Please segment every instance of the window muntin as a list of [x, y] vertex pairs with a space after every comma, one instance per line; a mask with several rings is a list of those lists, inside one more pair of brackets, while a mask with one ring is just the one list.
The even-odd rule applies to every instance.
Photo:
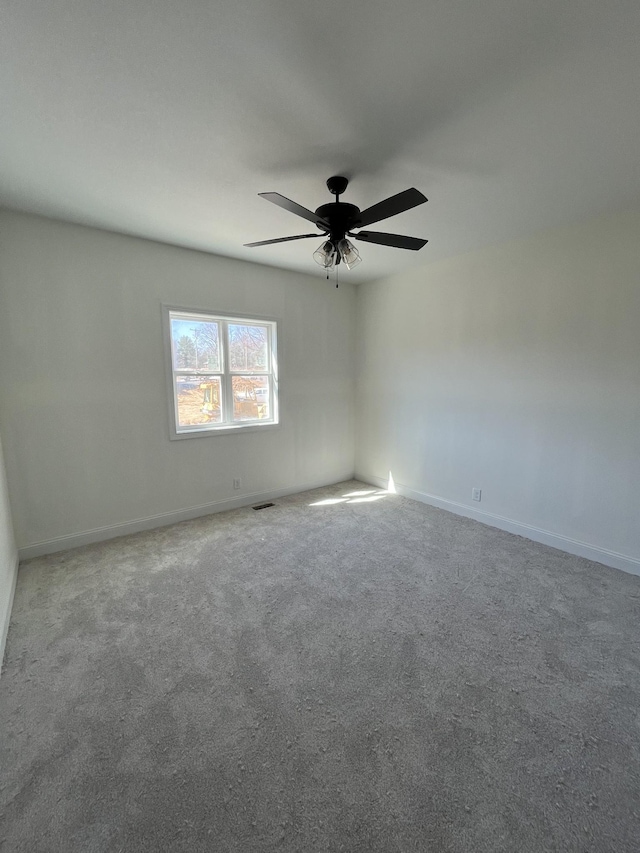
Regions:
[[254, 318], [240, 318], [168, 309], [168, 318], [175, 435], [179, 436], [254, 426], [261, 426], [278, 423], [277, 392], [276, 322]]

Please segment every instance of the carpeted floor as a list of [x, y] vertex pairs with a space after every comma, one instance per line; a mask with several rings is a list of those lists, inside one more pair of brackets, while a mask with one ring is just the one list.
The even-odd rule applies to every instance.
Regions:
[[0, 850], [35, 853], [201, 851], [240, 853], [338, 851], [388, 853], [543, 853], [549, 851], [636, 853], [640, 847], [640, 579], [397, 496], [351, 482], [275, 501], [276, 506], [258, 511], [247, 508], [30, 561], [21, 567], [0, 690], [1, 780]]

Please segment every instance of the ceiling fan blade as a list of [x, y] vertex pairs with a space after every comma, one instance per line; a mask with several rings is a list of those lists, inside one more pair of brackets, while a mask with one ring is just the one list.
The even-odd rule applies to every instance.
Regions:
[[411, 188], [388, 198], [362, 211], [358, 218], [359, 222], [358, 227], [363, 227], [403, 212], [428, 201], [428, 199], [419, 191], [415, 188]]
[[361, 232], [354, 235], [355, 239], [377, 244], [411, 250], [419, 250], [429, 241], [425, 239], [402, 235], [398, 235], [381, 232]]
[[325, 236], [321, 233], [313, 233], [311, 234], [306, 234], [272, 239], [244, 244], [245, 247], [255, 247], [284, 242], [308, 238], [319, 237]]
[[270, 192], [266, 193], [259, 193], [258, 195], [286, 210], [295, 214], [315, 224], [319, 223], [324, 228], [330, 231], [330, 226], [328, 222], [319, 217], [313, 212], [276, 192]]

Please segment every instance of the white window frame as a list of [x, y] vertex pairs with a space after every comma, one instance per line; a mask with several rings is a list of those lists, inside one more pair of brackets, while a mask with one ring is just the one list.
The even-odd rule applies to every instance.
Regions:
[[[172, 440], [277, 428], [279, 424], [279, 388], [278, 379], [279, 371], [277, 343], [279, 321], [275, 318], [243, 314], [239, 315], [209, 310], [163, 305], [163, 333], [167, 371], [167, 389], [168, 393], [170, 436]], [[200, 376], [220, 376], [223, 410], [227, 412], [229, 417], [233, 417], [232, 376], [257, 375], [262, 373], [270, 378], [270, 418], [250, 420], [240, 422], [226, 421], [221, 423], [184, 426], [179, 425], [176, 377], [181, 375]], [[221, 371], [203, 370], [197, 372], [175, 368], [171, 327], [171, 319], [183, 319], [198, 322], [218, 322], [220, 326]], [[268, 369], [264, 372], [259, 370], [231, 371], [229, 357], [227, 327], [229, 323], [267, 326], [268, 332]]]

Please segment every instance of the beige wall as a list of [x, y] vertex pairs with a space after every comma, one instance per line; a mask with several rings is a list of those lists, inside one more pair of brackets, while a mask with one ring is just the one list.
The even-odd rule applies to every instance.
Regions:
[[[0, 420], [16, 538], [21, 550], [45, 543], [44, 550], [79, 543], [78, 534], [127, 532], [119, 526], [142, 520], [161, 521], [251, 495], [298, 490], [352, 476], [353, 467], [355, 291], [348, 283], [337, 290], [321, 276], [305, 276], [31, 216], [0, 212]], [[161, 303], [233, 313], [279, 317], [280, 399], [281, 427], [275, 430], [169, 441]], [[242, 491], [232, 491], [235, 477], [242, 478]]]
[[[632, 571], [640, 571], [640, 215], [630, 214], [609, 217], [451, 259], [358, 288], [358, 333], [356, 474], [373, 482], [385, 481], [390, 470], [400, 490], [413, 496]], [[472, 487], [482, 488], [481, 504], [471, 501]]]

